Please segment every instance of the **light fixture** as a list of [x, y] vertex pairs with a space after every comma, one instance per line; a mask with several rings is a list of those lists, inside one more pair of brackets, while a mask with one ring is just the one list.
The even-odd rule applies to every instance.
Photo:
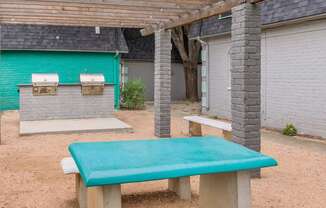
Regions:
[[95, 32], [96, 34], [100, 34], [100, 27], [98, 26], [95, 27]]

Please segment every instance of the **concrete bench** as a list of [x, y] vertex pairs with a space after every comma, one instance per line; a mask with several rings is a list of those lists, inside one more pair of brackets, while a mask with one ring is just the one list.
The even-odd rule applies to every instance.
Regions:
[[81, 179], [78, 168], [73, 158], [71, 157], [65, 157], [67, 158], [63, 158], [60, 163], [63, 170], [64, 174], [69, 175], [74, 174], [75, 176], [75, 185], [76, 197], [80, 205], [81, 204], [85, 204], [86, 202], [86, 200], [83, 195], [83, 191], [80, 189]]
[[200, 116], [187, 116], [183, 118], [187, 121], [189, 121], [189, 132], [190, 136], [202, 136], [202, 132], [201, 125], [204, 125], [209, 126], [215, 128], [221, 129], [223, 131], [223, 135], [225, 139], [231, 139], [232, 137], [232, 127], [230, 123], [228, 122], [217, 120], [207, 118]]
[[71, 157], [65, 157], [67, 158], [63, 158], [60, 163], [63, 170], [64, 174], [79, 174], [79, 171], [77, 166], [73, 158]]
[[251, 203], [250, 194], [250, 175], [249, 170], [277, 165], [277, 162], [272, 158], [246, 148], [240, 145], [215, 137], [193, 137], [191, 138], [161, 139], [107, 142], [75, 143], [70, 145], [69, 150], [77, 166], [80, 173], [81, 179], [78, 184], [78, 200], [81, 208], [121, 208], [121, 184], [168, 179], [173, 179], [178, 181], [173, 188], [181, 198], [189, 200], [191, 196], [190, 185], [187, 180], [189, 176], [200, 175], [200, 197], [199, 204], [201, 208], [249, 208]]

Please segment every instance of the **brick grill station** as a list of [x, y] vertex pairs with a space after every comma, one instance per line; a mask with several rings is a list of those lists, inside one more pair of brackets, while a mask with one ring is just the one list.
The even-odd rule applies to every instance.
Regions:
[[113, 117], [114, 105], [114, 86], [110, 84], [104, 84], [103, 80], [103, 90], [102, 94], [88, 95], [84, 95], [82, 91], [82, 86], [84, 87], [82, 83], [76, 84], [58, 84], [56, 92], [54, 95], [35, 95], [33, 92], [33, 85], [20, 85], [20, 115], [21, 121], [37, 121], [42, 120], [65, 119], [76, 119], [99, 118], [108, 118]]
[[105, 85], [104, 94], [100, 96], [83, 96], [81, 93], [81, 85], [75, 84], [63, 84], [58, 86], [58, 94], [55, 96], [33, 96], [31, 86], [27, 85], [20, 85], [21, 103], [21, 110], [20, 108], [21, 121], [28, 121], [56, 119], [75, 119], [98, 118], [104, 118], [113, 117], [114, 105], [114, 90], [113, 85]]

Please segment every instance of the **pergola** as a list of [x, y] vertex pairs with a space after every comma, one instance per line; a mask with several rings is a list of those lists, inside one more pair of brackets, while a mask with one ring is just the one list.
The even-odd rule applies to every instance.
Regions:
[[181, 25], [187, 24], [197, 20], [225, 12], [230, 10], [236, 6], [246, 2], [257, 3], [263, 0], [9, 0], [11, 1], [0, 0], [0, 20], [2, 24], [6, 23], [11, 24], [33, 24], [56, 25], [87, 26], [113, 27], [136, 28], [144, 28], [143, 34], [148, 35], [160, 28], [169, 29]]
[[231, 62], [232, 68], [231, 72], [232, 86], [232, 118], [233, 140], [255, 150], [260, 150], [260, 30], [260, 8], [255, 4], [263, 0], [9, 0], [0, 0], [0, 24], [31, 24], [54, 25], [89, 26], [135, 28], [142, 28], [142, 35], [155, 34], [155, 134], [159, 137], [170, 137], [171, 121], [170, 113], [171, 87], [171, 33], [169, 29], [211, 16], [223, 13], [232, 10], [232, 45]]

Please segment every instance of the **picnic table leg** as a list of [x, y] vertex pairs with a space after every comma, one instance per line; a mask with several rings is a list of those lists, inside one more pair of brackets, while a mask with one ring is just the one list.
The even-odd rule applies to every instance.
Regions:
[[75, 184], [76, 198], [79, 204], [79, 197], [80, 193], [79, 195], [80, 189], [80, 183], [81, 177], [80, 179], [80, 174], [75, 174]]
[[2, 135], [1, 133], [1, 129], [2, 121], [1, 123], [2, 119], [2, 115], [3, 113], [4, 112], [0, 111], [0, 146], [1, 144]]
[[82, 179], [81, 180], [80, 174], [76, 174], [76, 185], [77, 197], [78, 203], [80, 208], [87, 208], [87, 187], [85, 187], [85, 186]]
[[121, 185], [107, 185], [109, 186], [94, 187], [88, 188], [87, 199], [87, 208], [121, 208]]
[[251, 208], [251, 201], [250, 178], [250, 171], [244, 171], [242, 172], [237, 172], [221, 174], [201, 175], [200, 178], [200, 191], [199, 202], [200, 208]]
[[202, 133], [201, 124], [196, 123], [191, 121], [189, 121], [189, 132], [190, 136], [202, 136]]
[[190, 177], [184, 177], [180, 178], [170, 179], [168, 181], [168, 189], [177, 193], [177, 195], [181, 198], [179, 199], [187, 200], [191, 200], [191, 190]]
[[223, 137], [228, 140], [231, 140], [232, 138], [232, 132], [230, 131], [223, 130]]

